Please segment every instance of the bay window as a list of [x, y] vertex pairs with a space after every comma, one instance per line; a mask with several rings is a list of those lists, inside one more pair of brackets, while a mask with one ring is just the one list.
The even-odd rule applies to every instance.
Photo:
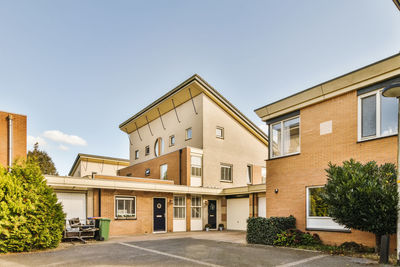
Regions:
[[397, 134], [397, 122], [398, 100], [395, 98], [382, 97], [382, 90], [376, 90], [359, 96], [358, 101], [358, 139], [359, 141], [376, 138], [393, 135]]
[[300, 152], [300, 117], [295, 117], [285, 120], [281, 121], [271, 124], [270, 129], [272, 143], [271, 150], [270, 154], [271, 158], [295, 154]]

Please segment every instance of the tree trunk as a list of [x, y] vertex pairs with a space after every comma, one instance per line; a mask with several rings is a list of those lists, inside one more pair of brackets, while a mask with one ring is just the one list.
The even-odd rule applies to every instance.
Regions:
[[381, 243], [381, 235], [379, 234], [375, 234], [376, 240], [376, 244], [375, 251], [376, 253], [380, 253]]

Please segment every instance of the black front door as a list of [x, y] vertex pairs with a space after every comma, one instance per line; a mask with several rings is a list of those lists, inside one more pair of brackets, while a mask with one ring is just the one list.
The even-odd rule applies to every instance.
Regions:
[[165, 198], [154, 198], [153, 203], [153, 211], [154, 217], [153, 230], [154, 232], [161, 231], [165, 231], [166, 229], [165, 225], [166, 227], [165, 206], [166, 202]]
[[208, 224], [210, 224], [212, 229], [216, 229], [217, 217], [217, 209], [216, 200], [208, 200]]

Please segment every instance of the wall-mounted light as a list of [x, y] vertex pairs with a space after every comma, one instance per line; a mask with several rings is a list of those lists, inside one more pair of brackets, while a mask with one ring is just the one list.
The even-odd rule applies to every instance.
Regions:
[[279, 190], [277, 187], [274, 191], [276, 195], [279, 191]]

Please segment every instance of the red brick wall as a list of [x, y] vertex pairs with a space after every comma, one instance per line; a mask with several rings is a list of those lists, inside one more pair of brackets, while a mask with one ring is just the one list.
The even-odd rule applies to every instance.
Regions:
[[[302, 230], [306, 229], [306, 187], [326, 184], [326, 175], [325, 170], [329, 161], [339, 164], [343, 161], [352, 158], [364, 162], [374, 160], [380, 163], [389, 162], [396, 163], [397, 143], [397, 137], [390, 137], [357, 143], [357, 119], [358, 107], [356, 91], [343, 95], [300, 110], [301, 154], [267, 161], [267, 216], [287, 216], [291, 214], [295, 216], [297, 221], [297, 227]], [[325, 242], [339, 244], [346, 241], [353, 241], [362, 243], [369, 246], [373, 246], [375, 241], [374, 236], [368, 233], [352, 230], [352, 233], [317, 232]], [[320, 123], [324, 122], [332, 119], [332, 133], [320, 136]], [[279, 193], [274, 193], [275, 188], [279, 189]]]
[[13, 160], [20, 159], [26, 159], [27, 133], [27, 120], [26, 116], [22, 115], [14, 114], [0, 111], [0, 165], [4, 166], [8, 165], [9, 148], [8, 141], [9, 143], [8, 128], [9, 130], [8, 123], [8, 116], [12, 114], [13, 120]]

